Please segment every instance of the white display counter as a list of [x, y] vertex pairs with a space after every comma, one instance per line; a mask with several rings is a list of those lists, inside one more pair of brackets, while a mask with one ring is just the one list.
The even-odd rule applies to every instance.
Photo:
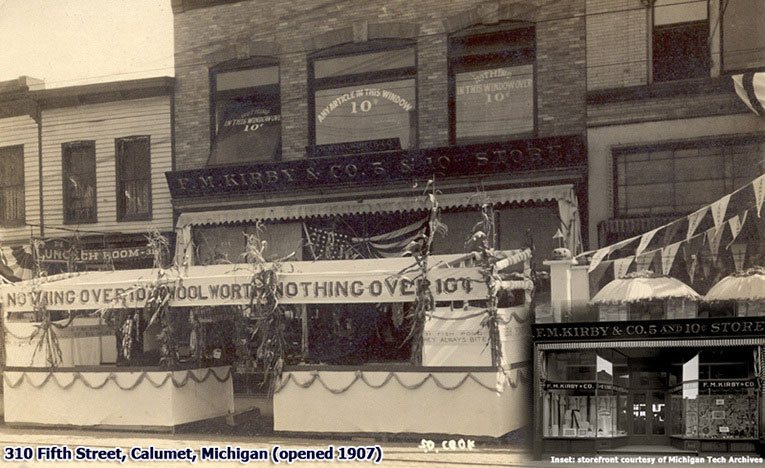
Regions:
[[492, 368], [401, 367], [395, 370], [331, 370], [333, 366], [317, 366], [313, 369], [302, 370], [297, 366], [285, 371], [274, 397], [274, 427], [275, 431], [327, 433], [388, 433], [451, 434], [498, 437], [528, 424], [529, 418], [529, 369], [513, 369], [506, 372]]
[[156, 430], [170, 431], [176, 426], [196, 421], [233, 414], [234, 405], [231, 367], [217, 367], [171, 371], [163, 370], [123, 369], [112, 367], [91, 370], [15, 368], [8, 368], [4, 373], [4, 407], [6, 423], [20, 425], [41, 425]]

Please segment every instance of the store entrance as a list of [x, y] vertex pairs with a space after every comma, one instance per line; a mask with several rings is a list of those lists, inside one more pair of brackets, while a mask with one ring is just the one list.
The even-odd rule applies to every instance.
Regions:
[[657, 359], [658, 356], [629, 357], [630, 372], [629, 377], [629, 391], [628, 432], [630, 445], [670, 445], [670, 430], [669, 391], [670, 371], [668, 367], [669, 359]]

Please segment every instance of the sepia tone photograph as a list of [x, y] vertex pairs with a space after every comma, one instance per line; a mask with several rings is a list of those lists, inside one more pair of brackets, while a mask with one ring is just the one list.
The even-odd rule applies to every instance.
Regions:
[[0, 432], [3, 467], [238, 465], [468, 467], [764, 465], [765, 444], [765, 1], [759, 0], [117, 0], [0, 0]]

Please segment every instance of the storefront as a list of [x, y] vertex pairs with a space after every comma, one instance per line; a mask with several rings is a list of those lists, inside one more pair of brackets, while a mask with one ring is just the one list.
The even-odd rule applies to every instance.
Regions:
[[[190, 422], [233, 414], [233, 369], [245, 364], [252, 348], [240, 349], [239, 330], [249, 334], [252, 323], [265, 319], [257, 313], [257, 305], [274, 298], [284, 333], [269, 335], [269, 339], [282, 340], [286, 348], [305, 343], [308, 360], [300, 360], [286, 349], [273, 376], [274, 428], [280, 431], [326, 433], [443, 433], [498, 437], [528, 425], [529, 305], [534, 283], [515, 274], [495, 286], [504, 296], [496, 304], [497, 335], [493, 338], [484, 324], [492, 295], [480, 268], [464, 255], [428, 256], [431, 267], [424, 278], [413, 258], [309, 262], [228, 264], [177, 268], [65, 274], [11, 285], [2, 289], [9, 363], [4, 376], [5, 421], [18, 425], [92, 426], [106, 428], [168, 430]], [[410, 328], [412, 306], [421, 300], [418, 291], [426, 278], [433, 303], [422, 329]], [[527, 276], [531, 257], [530, 249], [497, 253], [503, 267], [518, 266]], [[411, 333], [420, 333], [422, 346], [416, 352], [410, 342]], [[274, 273], [274, 289], [262, 282], [264, 271]], [[388, 408], [404, 404], [409, 410], [392, 414]], [[166, 304], [158, 319], [153, 311], [157, 304]], [[411, 358], [415, 352], [422, 353], [415, 365]], [[290, 338], [296, 327], [297, 340]]]
[[673, 446], [679, 449], [700, 452], [752, 452], [756, 449], [762, 429], [760, 383], [757, 372], [765, 328], [765, 317], [692, 319], [648, 321], [577, 323], [535, 325], [533, 331], [538, 378], [535, 391], [538, 413], [535, 418], [537, 446], [544, 452], [588, 452], [637, 445]]

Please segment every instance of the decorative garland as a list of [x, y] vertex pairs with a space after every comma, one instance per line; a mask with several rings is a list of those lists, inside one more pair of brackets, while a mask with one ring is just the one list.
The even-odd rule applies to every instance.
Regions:
[[480, 253], [479, 258], [481, 273], [487, 288], [487, 307], [485, 311], [486, 317], [482, 320], [481, 325], [487, 327], [489, 334], [489, 345], [491, 349], [492, 365], [499, 366], [502, 361], [502, 348], [499, 330], [499, 320], [497, 310], [498, 301], [497, 297], [502, 280], [498, 273], [496, 265], [496, 254], [495, 250], [496, 238], [495, 215], [492, 203], [484, 203], [481, 208], [482, 220], [474, 226], [474, 233], [468, 243], [475, 245]]
[[[289, 373], [287, 377], [283, 379], [280, 385], [276, 388], [275, 393], [279, 392], [287, 386], [291, 380], [301, 388], [305, 389], [309, 388], [317, 381], [329, 392], [336, 395], [347, 392], [356, 382], [360, 381], [369, 387], [375, 389], [379, 389], [387, 385], [391, 380], [395, 380], [400, 386], [408, 390], [416, 390], [423, 386], [427, 381], [432, 380], [439, 389], [450, 391], [458, 389], [470, 379], [485, 389], [496, 393], [500, 393], [496, 386], [492, 387], [485, 384], [478, 379], [473, 373], [469, 372], [455, 385], [451, 386], [443, 384], [433, 373], [428, 373], [420, 382], [410, 385], [405, 384], [396, 372], [389, 372], [381, 384], [376, 385], [368, 381], [363, 371], [355, 371], [354, 379], [349, 384], [342, 388], [336, 389], [330, 388], [323, 379], [318, 371], [311, 371], [311, 378], [307, 381], [302, 383], [297, 380], [293, 373]], [[523, 371], [519, 370], [518, 375], [519, 381], [515, 382], [504, 373], [509, 386], [514, 389], [518, 387], [521, 381], [528, 382], [528, 378]]]
[[125, 386], [120, 385], [117, 379], [118, 374], [113, 372], [108, 375], [101, 384], [95, 385], [87, 381], [82, 372], [72, 372], [73, 378], [71, 382], [67, 384], [62, 384], [57, 376], [55, 372], [49, 372], [39, 385], [35, 385], [32, 381], [27, 372], [22, 372], [22, 374], [15, 383], [11, 381], [8, 372], [4, 373], [5, 383], [11, 388], [18, 388], [26, 378], [32, 388], [39, 389], [46, 385], [52, 378], [60, 389], [67, 390], [73, 386], [75, 382], [80, 381], [88, 388], [94, 390], [98, 390], [106, 386], [110, 380], [120, 389], [126, 391], [130, 391], [134, 389], [145, 380], [149, 382], [154, 388], [159, 388], [163, 386], [170, 380], [175, 388], [179, 388], [183, 387], [188, 383], [189, 379], [197, 383], [203, 383], [212, 375], [219, 383], [223, 383], [231, 378], [231, 368], [227, 366], [226, 371], [223, 377], [219, 376], [212, 368], [207, 368], [204, 377], [198, 378], [192, 370], [187, 370], [186, 374], [182, 380], [176, 380], [171, 371], [166, 373], [163, 379], [158, 383], [152, 380], [149, 376], [149, 371], [142, 371], [136, 381], [133, 385]]
[[[472, 314], [459, 317], [445, 317], [433, 314], [428, 314], [427, 317], [429, 319], [433, 318], [438, 320], [451, 321], [469, 320], [470, 319], [485, 315], [487, 314], [487, 310], [485, 309]], [[499, 313], [497, 316], [497, 321], [502, 324], [507, 325], [514, 320], [522, 324], [528, 322], [531, 318], [531, 312], [526, 317], [522, 317], [513, 311], [508, 320], [504, 320]]]

